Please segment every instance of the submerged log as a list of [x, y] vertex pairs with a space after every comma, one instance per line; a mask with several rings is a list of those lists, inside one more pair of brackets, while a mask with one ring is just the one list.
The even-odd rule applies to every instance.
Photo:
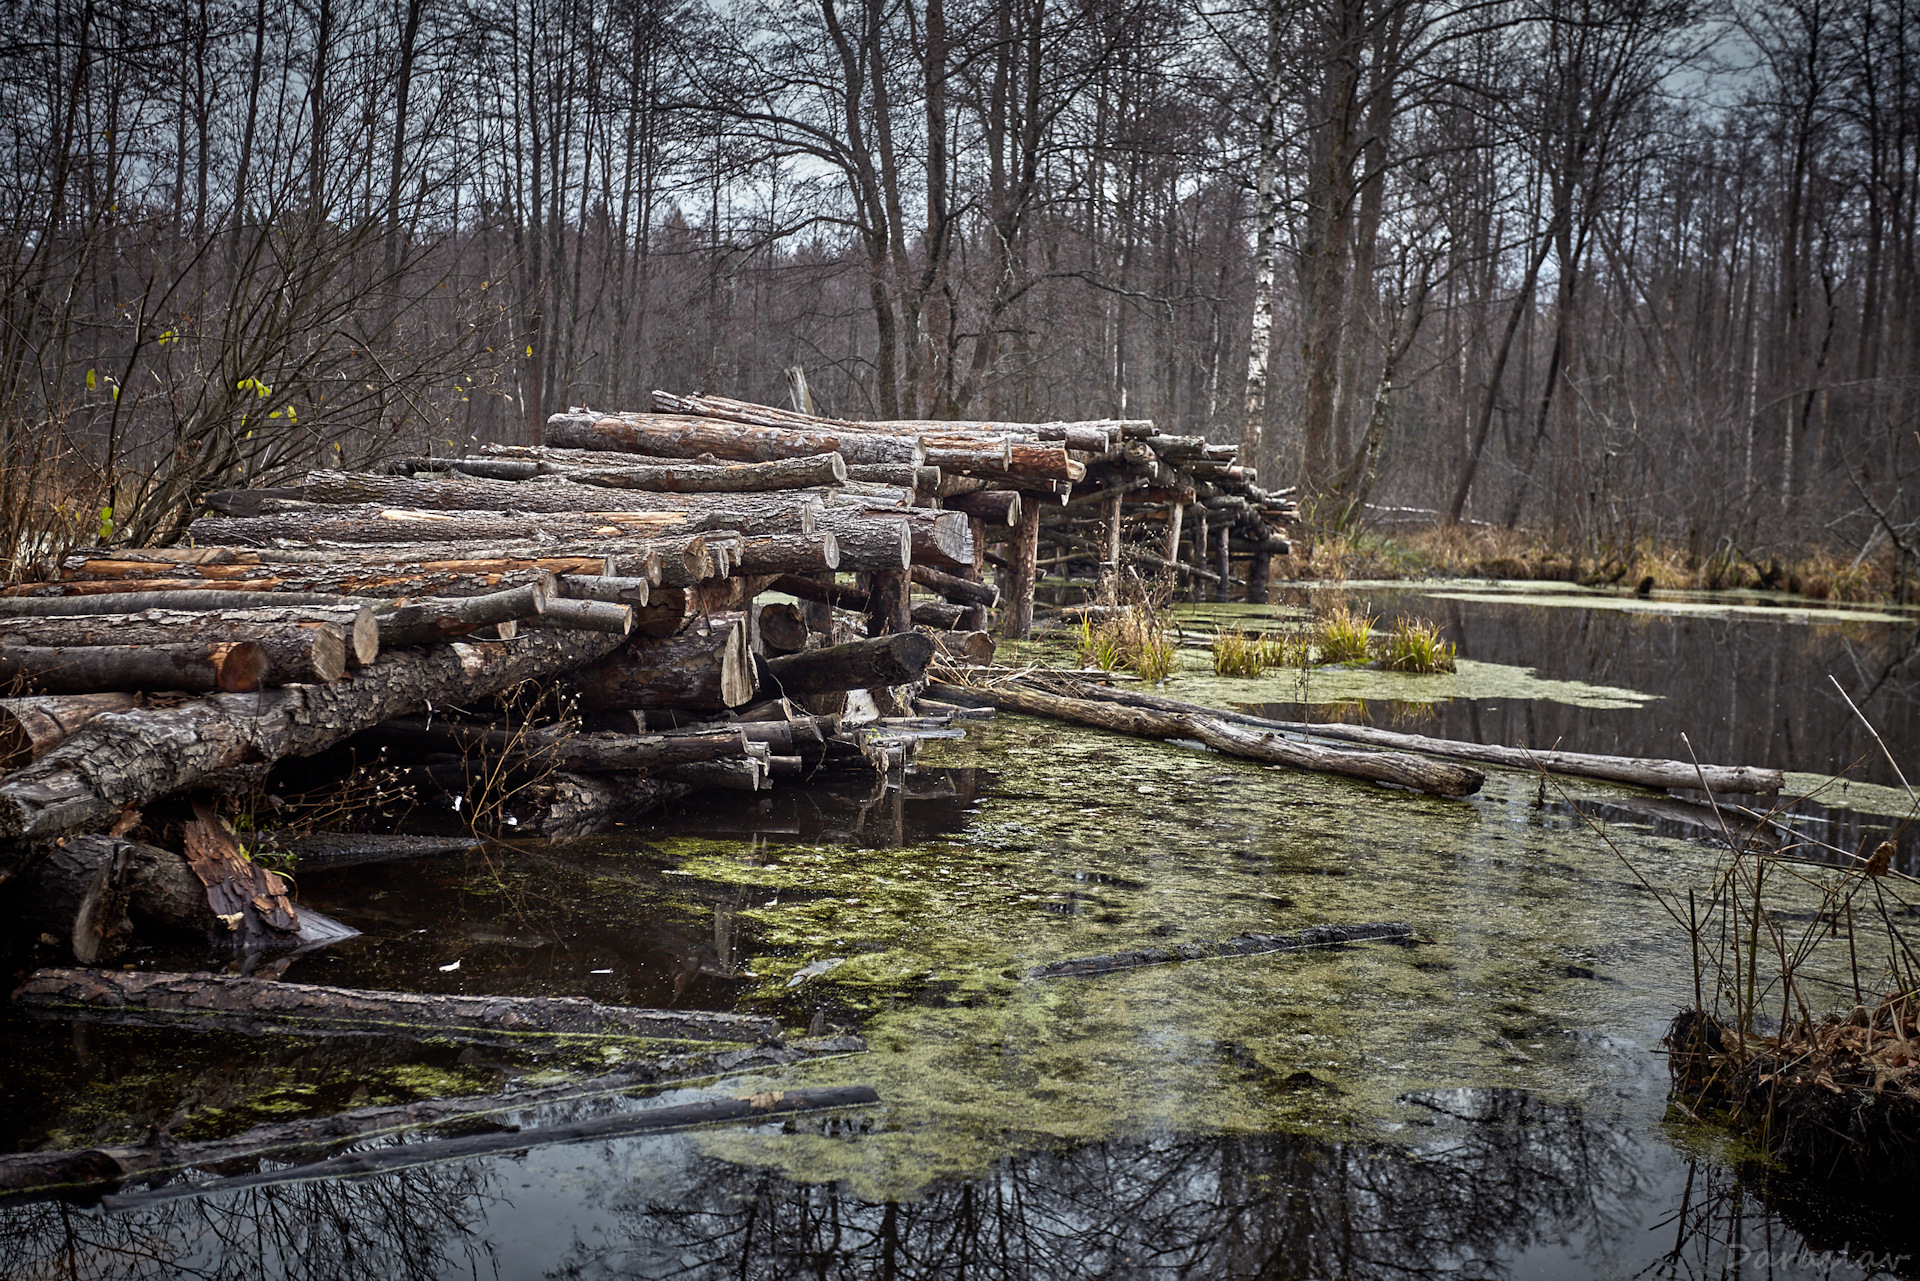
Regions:
[[755, 1122], [767, 1118], [879, 1103], [878, 1093], [866, 1086], [840, 1086], [765, 1092], [737, 1098], [624, 1111], [559, 1125], [365, 1148], [308, 1164], [210, 1180], [204, 1184], [167, 1187], [146, 1193], [102, 1198], [108, 1209], [124, 1210], [189, 1196], [305, 1180], [366, 1175], [563, 1143], [591, 1141], [713, 1124]]
[[691, 785], [660, 777], [635, 774], [588, 775], [566, 771], [554, 771], [546, 774], [526, 790], [528, 806], [515, 805], [516, 817], [522, 818], [516, 832], [535, 831], [549, 837], [574, 837], [591, 835], [645, 816], [665, 804], [682, 798], [693, 790]]
[[295, 871], [301, 875], [341, 868], [386, 863], [440, 855], [471, 852], [483, 848], [484, 842], [476, 837], [346, 833], [317, 833], [295, 835], [268, 832], [261, 834], [260, 843], [279, 851], [290, 860]]
[[89, 693], [108, 690], [135, 690], [205, 692], [246, 692], [261, 689], [271, 669], [266, 649], [252, 641], [233, 642], [87, 646], [63, 648], [0, 643], [0, 683], [44, 693]]
[[1222, 753], [1315, 772], [1330, 773], [1363, 780], [1389, 783], [1452, 798], [1475, 793], [1485, 780], [1481, 771], [1404, 754], [1363, 752], [1315, 746], [1257, 732], [1210, 715], [1159, 712], [1093, 700], [1063, 697], [1012, 684], [961, 687], [936, 683], [927, 692], [945, 701], [991, 705], [1001, 710], [1039, 715], [1140, 737], [1195, 740]]
[[[329, 1115], [265, 1124], [222, 1139], [182, 1143], [162, 1134], [138, 1144], [104, 1146], [78, 1151], [21, 1153], [0, 1157], [0, 1191], [52, 1193], [143, 1178], [165, 1186], [166, 1195], [177, 1195], [179, 1189], [198, 1190], [174, 1177], [189, 1169], [223, 1170], [277, 1156], [282, 1167], [291, 1153], [311, 1156], [363, 1138], [388, 1138], [409, 1130], [463, 1118], [484, 1126], [489, 1118], [519, 1115], [538, 1107], [603, 1097], [645, 1085], [766, 1071], [823, 1055], [859, 1052], [866, 1047], [857, 1037], [841, 1037], [738, 1048], [705, 1048], [627, 1061], [614, 1073], [587, 1080], [481, 1096], [469, 1095], [363, 1107]], [[108, 1208], [123, 1208], [138, 1201], [137, 1194], [108, 1198]]]
[[777, 693], [790, 696], [908, 684], [921, 679], [936, 647], [931, 639], [919, 632], [905, 632], [764, 660], [765, 678]]
[[561, 413], [548, 418], [544, 438], [547, 446], [640, 454], [664, 458], [697, 459], [706, 454], [721, 459], [756, 462], [837, 453], [849, 464], [922, 464], [925, 456], [917, 438], [862, 433], [856, 430], [797, 430], [759, 427], [708, 418], [666, 414], [633, 413], [608, 416], [585, 413]]
[[10, 770], [45, 755], [93, 717], [105, 712], [127, 710], [137, 705], [136, 696], [130, 693], [112, 692], [94, 694], [56, 695], [0, 699], [0, 770]]
[[255, 1034], [283, 1034], [289, 1031], [443, 1037], [493, 1043], [523, 1041], [530, 1036], [596, 1036], [755, 1042], [780, 1037], [779, 1021], [762, 1016], [602, 1005], [582, 998], [470, 996], [366, 990], [211, 974], [44, 969], [33, 972], [14, 994], [14, 1005], [29, 1012], [139, 1026], [187, 1026]]
[[240, 762], [312, 754], [367, 726], [432, 704], [456, 706], [488, 696], [524, 680], [548, 678], [596, 659], [620, 642], [601, 633], [552, 632], [529, 634], [510, 646], [455, 643], [386, 653], [350, 681], [282, 687], [251, 695], [212, 694], [175, 707], [134, 709], [97, 715], [41, 760], [0, 779], [0, 838], [32, 837], [109, 824], [127, 805], [138, 807]]
[[1112, 954], [1074, 958], [1032, 967], [1025, 972], [1026, 978], [1089, 977], [1153, 965], [1184, 961], [1243, 957], [1333, 947], [1359, 941], [1404, 941], [1416, 938], [1411, 926], [1400, 923], [1320, 925], [1285, 934], [1243, 933], [1230, 939], [1133, 950]]
[[702, 790], [723, 790], [753, 792], [765, 790], [770, 786], [770, 767], [768, 758], [747, 757], [735, 760], [716, 760], [670, 767], [661, 771], [661, 776]]
[[1201, 714], [1257, 729], [1334, 739], [1397, 750], [1493, 764], [1530, 772], [1546, 772], [1668, 789], [1690, 789], [1737, 794], [1773, 794], [1785, 785], [1780, 771], [1748, 766], [1696, 765], [1687, 762], [1525, 749], [1447, 740], [1338, 723], [1310, 723], [1268, 719], [1186, 703], [1154, 695], [1086, 686], [1083, 692], [1090, 698], [1172, 712]]
[[630, 708], [677, 708], [715, 710], [740, 706], [752, 701], [756, 686], [745, 614], [728, 612], [698, 619], [672, 636], [660, 638], [637, 637], [571, 678], [585, 707], [596, 710]]

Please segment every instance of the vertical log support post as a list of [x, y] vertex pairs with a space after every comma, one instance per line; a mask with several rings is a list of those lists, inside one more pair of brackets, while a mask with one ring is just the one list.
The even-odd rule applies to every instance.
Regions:
[[[960, 576], [974, 582], [982, 582], [985, 563], [986, 538], [984, 521], [978, 517], [969, 517], [969, 525], [973, 540], [973, 562], [970, 567], [960, 572]], [[962, 614], [958, 629], [966, 631], [985, 631], [988, 627], [988, 612], [985, 606], [968, 606]]]
[[1037, 571], [1040, 527], [1040, 501], [1032, 496], [1023, 494], [1020, 520], [1010, 550], [1010, 566], [1002, 592], [1003, 634], [1007, 639], [1027, 639], [1031, 631]]
[[1180, 543], [1184, 515], [1186, 504], [1175, 501], [1168, 504], [1167, 529], [1163, 555], [1168, 562], [1176, 564], [1180, 561]]
[[[1192, 538], [1192, 565], [1203, 570], [1208, 564], [1210, 542], [1208, 509], [1199, 504], [1194, 504], [1195, 519]], [[1191, 579], [1190, 599], [1195, 603], [1205, 600], [1205, 582], [1194, 575]]]
[[[1272, 556], [1263, 550], [1256, 550], [1250, 562], [1248, 577], [1247, 600], [1249, 604], [1265, 604], [1269, 602]], [[1261, 529], [1263, 543], [1266, 535], [1266, 529], [1263, 523]]]
[[1099, 568], [1098, 598], [1108, 603], [1117, 603], [1122, 517], [1123, 493], [1117, 488], [1105, 501], [1105, 518], [1102, 562]]
[[907, 632], [911, 630], [910, 591], [908, 571], [888, 570], [873, 573], [869, 577], [868, 632], [870, 636]]
[[1213, 599], [1217, 602], [1227, 602], [1231, 596], [1231, 560], [1230, 545], [1231, 525], [1224, 522], [1218, 531], [1215, 571], [1219, 577], [1214, 586]]

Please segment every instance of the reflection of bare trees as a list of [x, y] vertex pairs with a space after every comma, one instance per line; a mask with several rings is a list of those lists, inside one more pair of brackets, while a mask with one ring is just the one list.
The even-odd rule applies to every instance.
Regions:
[[369, 1182], [317, 1182], [252, 1190], [221, 1198], [174, 1201], [134, 1214], [99, 1216], [55, 1202], [13, 1206], [0, 1215], [0, 1275], [12, 1279], [111, 1277], [191, 1277], [203, 1281], [230, 1281], [267, 1275], [297, 1281], [407, 1281], [453, 1275], [477, 1279], [499, 1276], [482, 1224], [503, 1205], [492, 1165], [472, 1163], [409, 1170]]
[[1280, 1135], [1233, 1135], [1118, 1141], [1008, 1158], [981, 1180], [943, 1184], [911, 1202], [865, 1202], [839, 1184], [795, 1185], [764, 1171], [706, 1162], [673, 1205], [619, 1197], [610, 1204], [618, 1228], [596, 1243], [576, 1243], [552, 1274], [585, 1277], [661, 1274], [742, 1278], [940, 1276], [1052, 1278], [1131, 1276], [1421, 1276], [1492, 1270], [1543, 1230], [1617, 1238], [1639, 1184], [1638, 1140], [1520, 1091], [1450, 1091], [1425, 1100], [1435, 1122], [1433, 1141], [1410, 1150]]

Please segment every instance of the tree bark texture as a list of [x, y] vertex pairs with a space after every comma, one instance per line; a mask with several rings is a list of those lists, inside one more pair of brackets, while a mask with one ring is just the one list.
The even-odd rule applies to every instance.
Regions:
[[818, 693], [909, 684], [921, 678], [935, 650], [934, 642], [924, 634], [911, 631], [765, 660], [763, 665], [771, 688], [785, 696], [805, 696]]
[[752, 702], [756, 689], [746, 616], [737, 611], [696, 618], [675, 635], [663, 638], [637, 637], [571, 677], [585, 711], [631, 708], [673, 708], [716, 711]]
[[848, 464], [921, 464], [926, 456], [917, 438], [848, 431], [796, 430], [758, 427], [710, 418], [675, 415], [635, 413], [612, 416], [557, 414], [547, 420], [544, 444], [557, 447], [642, 454], [662, 458], [698, 459], [704, 456], [752, 463], [838, 452]]
[[0, 770], [11, 770], [45, 755], [93, 717], [107, 711], [126, 711], [137, 705], [137, 697], [132, 693], [113, 692], [109, 693], [43, 696], [0, 699]]
[[254, 641], [83, 646], [63, 648], [0, 643], [0, 681], [12, 688], [50, 694], [132, 690], [203, 692], [245, 692], [263, 688], [271, 668], [266, 650]]
[[331, 621], [276, 619], [280, 611], [257, 611], [270, 617], [249, 619], [243, 616], [256, 611], [229, 611], [222, 614], [202, 615], [184, 611], [154, 611], [139, 615], [98, 615], [48, 619], [0, 619], [0, 647], [15, 643], [60, 647], [115, 646], [172, 646], [249, 641], [258, 645], [269, 659], [268, 684], [284, 684], [339, 680], [352, 659], [369, 650], [368, 658], [378, 655], [378, 631], [371, 609], [354, 610], [355, 646], [351, 654], [345, 629]]

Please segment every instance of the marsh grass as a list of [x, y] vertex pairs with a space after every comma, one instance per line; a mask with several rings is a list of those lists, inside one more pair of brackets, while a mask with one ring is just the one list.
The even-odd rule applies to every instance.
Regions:
[[1240, 677], [1257, 677], [1269, 667], [1291, 666], [1295, 647], [1287, 638], [1265, 633], [1221, 630], [1216, 633], [1210, 645], [1214, 672], [1218, 675]]
[[1163, 612], [1172, 595], [1171, 583], [1145, 579], [1129, 567], [1115, 585], [1115, 599], [1120, 608], [1113, 613], [1082, 619], [1077, 650], [1080, 663], [1110, 672], [1126, 669], [1154, 684], [1167, 679], [1177, 667], [1177, 644]]
[[1441, 639], [1439, 625], [1431, 620], [1402, 618], [1396, 621], [1393, 632], [1386, 641], [1384, 658], [1385, 664], [1390, 670], [1420, 673], [1453, 672], [1456, 668], [1457, 646]]
[[1372, 653], [1374, 617], [1343, 602], [1317, 620], [1310, 642], [1320, 664], [1368, 661]]

